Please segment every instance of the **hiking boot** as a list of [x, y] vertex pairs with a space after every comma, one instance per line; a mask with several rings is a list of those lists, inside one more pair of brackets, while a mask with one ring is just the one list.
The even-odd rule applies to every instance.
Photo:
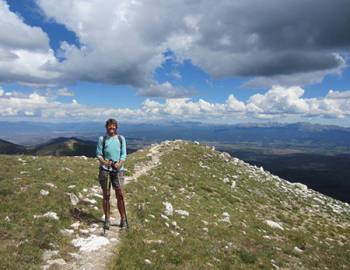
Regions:
[[128, 229], [129, 227], [127, 220], [121, 220], [120, 224], [120, 228], [124, 228]]
[[105, 230], [109, 230], [110, 228], [110, 220], [108, 219], [106, 219], [104, 223], [103, 229], [104, 228]]

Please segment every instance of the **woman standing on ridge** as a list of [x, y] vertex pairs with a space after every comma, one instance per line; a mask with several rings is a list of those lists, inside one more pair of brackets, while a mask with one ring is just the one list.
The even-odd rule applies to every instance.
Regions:
[[109, 229], [110, 223], [110, 188], [112, 184], [115, 191], [117, 202], [117, 206], [120, 216], [120, 228], [128, 228], [128, 225], [125, 207], [123, 187], [124, 181], [124, 164], [127, 155], [126, 150], [126, 142], [125, 138], [117, 133], [118, 125], [117, 121], [111, 118], [106, 121], [105, 125], [106, 129], [106, 133], [104, 136], [100, 136], [97, 143], [96, 156], [100, 163], [98, 178], [103, 192], [103, 209], [105, 217], [104, 230]]

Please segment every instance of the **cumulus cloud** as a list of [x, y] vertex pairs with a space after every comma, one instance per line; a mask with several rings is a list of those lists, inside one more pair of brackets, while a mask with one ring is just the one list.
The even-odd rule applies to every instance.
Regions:
[[5, 1], [0, 1], [0, 43], [2, 48], [15, 49], [26, 49], [34, 51], [47, 51], [48, 47], [48, 38], [46, 34], [38, 27], [32, 27], [27, 25], [15, 14], [10, 11], [8, 6]]
[[0, 0], [0, 81], [7, 82], [16, 82], [36, 85], [41, 84], [48, 84], [59, 76], [58, 71], [50, 71], [46, 69], [46, 65], [53, 65], [58, 63], [52, 51], [49, 46], [49, 40], [47, 35], [38, 27], [32, 27], [25, 24], [20, 17], [10, 11], [6, 2]]
[[327, 95], [327, 98], [330, 99], [350, 99], [350, 91], [341, 91], [343, 92], [338, 91], [330, 90]]
[[246, 88], [269, 87], [273, 85], [282, 85], [286, 86], [301, 85], [307, 85], [312, 84], [321, 83], [326, 75], [340, 75], [343, 69], [347, 67], [345, 59], [338, 54], [334, 53], [334, 57], [338, 59], [339, 63], [339, 66], [333, 68], [322, 70], [305, 72], [301, 72], [295, 73], [291, 75], [275, 75], [267, 77], [268, 76], [258, 76], [248, 80], [242, 86]]
[[[346, 22], [350, 15], [349, 0], [321, 0], [317, 2], [317, 12], [315, 12], [315, 3], [311, 1], [297, 0], [280, 1], [272, 0], [258, 2], [254, 0], [234, 1], [222, 1], [218, 4], [208, 0], [197, 1], [187, 0], [151, 1], [105, 0], [102, 5], [98, 0], [87, 1], [83, 0], [61, 0], [59, 6], [55, 0], [37, 0], [38, 4], [47, 16], [63, 24], [70, 30], [75, 32], [83, 46], [80, 48], [64, 43], [61, 48], [64, 61], [51, 65], [51, 70], [62, 73], [65, 80], [80, 80], [118, 84], [127, 84], [138, 88], [140, 93], [152, 96], [156, 91], [144, 91], [150, 85], [158, 84], [151, 78], [154, 71], [165, 59], [164, 52], [171, 49], [179, 59], [191, 59], [192, 63], [198, 66], [217, 79], [238, 76], [253, 78], [246, 86], [270, 86], [275, 83], [286, 85], [300, 85], [318, 82], [326, 75], [341, 72], [345, 67], [345, 59], [340, 53], [348, 51], [350, 44], [350, 36]], [[155, 88], [167, 91], [166, 87], [159, 85]]]
[[84, 120], [99, 119], [107, 117], [111, 115], [119, 115], [123, 118], [132, 117], [139, 114], [138, 110], [122, 109], [90, 107], [85, 105], [79, 104], [77, 100], [73, 99], [71, 103], [61, 103], [49, 97], [34, 92], [30, 94], [20, 96], [12, 95], [12, 92], [8, 92], [4, 93], [3, 89], [0, 88], [0, 116], [5, 119], [25, 119], [32, 118], [50, 120], [58, 119], [69, 120]]
[[57, 90], [57, 94], [60, 96], [74, 96], [74, 93], [66, 87], [62, 87], [64, 88], [61, 88]]
[[63, 24], [70, 30], [75, 32], [83, 46], [79, 48], [65, 43], [61, 47], [65, 61], [51, 68], [57, 69], [64, 74], [66, 80], [81, 80], [114, 84], [128, 84], [137, 88], [149, 85], [152, 80], [152, 72], [163, 62], [163, 53], [166, 49], [166, 45], [161, 42], [167, 34], [167, 29], [158, 18], [157, 13], [161, 7], [150, 5], [136, 1], [114, 1], [110, 0], [104, 1], [103, 5], [98, 1], [62, 1], [59, 6], [55, 1], [43, 1], [39, 0], [38, 3], [47, 16]]
[[[315, 7], [313, 2], [300, 0], [294, 1], [285, 1], [271, 0], [260, 2], [252, 0], [245, 1], [225, 1], [216, 6], [209, 1], [202, 1], [199, 13], [208, 15], [201, 16], [196, 25], [199, 30], [199, 38], [184, 54], [196, 64], [203, 67], [216, 77], [224, 77], [233, 75], [266, 77], [286, 75], [292, 78], [294, 74], [331, 70], [341, 68], [344, 60], [335, 54], [334, 50], [338, 51], [341, 46], [348, 51], [350, 38], [345, 21], [349, 14], [349, 2], [344, 0], [331, 2], [324, 0], [318, 1], [318, 12], [314, 13]], [[331, 11], [338, 15], [329, 17]], [[342, 34], [341, 38], [332, 33]], [[205, 13], [205, 9], [211, 12]]]
[[297, 114], [304, 113], [308, 112], [309, 108], [307, 101], [301, 98], [304, 94], [304, 90], [300, 87], [291, 87], [286, 89], [280, 86], [275, 86], [265, 94], [256, 94], [249, 98], [247, 106], [248, 111], [255, 113], [255, 112], [267, 114]]
[[[60, 62], [55, 56], [49, 45], [49, 38], [41, 28], [27, 25], [19, 16], [10, 11], [5, 0], [0, 0], [0, 82], [18, 82], [31, 85], [63, 85], [68, 82], [84, 81], [120, 85], [128, 85], [134, 87], [139, 95], [152, 97], [183, 98], [192, 96], [194, 92], [167, 82], [159, 83], [154, 78], [154, 73], [167, 58], [165, 52], [170, 51], [175, 55], [177, 61], [189, 60], [215, 78], [245, 77], [249, 79], [243, 86], [250, 87], [270, 87], [276, 84], [287, 86], [311, 84], [319, 82], [328, 74], [340, 74], [346, 67], [346, 55], [350, 47], [350, 34], [347, 21], [350, 16], [350, 4], [348, 0], [318, 0], [316, 10], [314, 1], [296, 0], [268, 0], [264, 1], [246, 0], [233, 1], [225, 0], [217, 4], [210, 0], [171, 0], [165, 1], [105, 0], [102, 5], [100, 0], [61, 0], [58, 5], [56, 0], [36, 0], [37, 4], [47, 18], [63, 25], [75, 33], [79, 40], [80, 47], [62, 41], [59, 51]], [[244, 108], [249, 104], [238, 104], [240, 112], [246, 109], [259, 111], [263, 105], [252, 103], [249, 108]], [[292, 111], [305, 109], [302, 104], [286, 105]], [[177, 79], [181, 80], [181, 76], [175, 69], [172, 74]]]
[[274, 86], [264, 94], [254, 94], [245, 102], [238, 100], [234, 95], [230, 94], [224, 103], [211, 103], [202, 99], [195, 101], [190, 98], [176, 98], [166, 99], [162, 102], [147, 98], [140, 107], [135, 109], [125, 108], [111, 108], [86, 106], [74, 99], [69, 103], [59, 102], [53, 98], [42, 95], [36, 92], [26, 95], [18, 95], [14, 92], [6, 92], [0, 88], [0, 118], [37, 118], [50, 120], [54, 119], [77, 120], [100, 120], [114, 115], [124, 121], [144, 122], [156, 120], [161, 121], [176, 120], [181, 121], [194, 120], [204, 122], [233, 123], [238, 120], [275, 119], [297, 119], [301, 121], [309, 117], [328, 118], [350, 118], [350, 91], [341, 92], [330, 90], [325, 97], [315, 98], [304, 98], [304, 89], [300, 87], [288, 87]]
[[137, 93], [142, 96], [155, 97], [175, 98], [179, 98], [193, 96], [194, 92], [182, 87], [177, 87], [171, 84], [171, 83], [167, 81], [161, 84], [157, 83], [152, 83], [147, 87], [142, 88], [138, 89]]

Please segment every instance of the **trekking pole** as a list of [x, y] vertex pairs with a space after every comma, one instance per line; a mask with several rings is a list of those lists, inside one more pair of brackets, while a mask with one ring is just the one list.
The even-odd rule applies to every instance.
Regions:
[[[106, 209], [105, 218], [103, 229], [104, 236], [106, 232], [106, 223], [108, 211], [107, 203], [106, 205]], [[107, 179], [105, 189], [105, 194], [108, 195], [109, 183], [109, 174], [107, 174]], [[108, 167], [109, 169], [109, 166]]]
[[[107, 214], [108, 210], [107, 199], [105, 199], [106, 201], [105, 200], [106, 205], [105, 206], [106, 210], [104, 224], [103, 229], [103, 233], [105, 236], [106, 230], [106, 226]], [[108, 187], [109, 181], [109, 177], [107, 174], [107, 179], [105, 189], [105, 194], [107, 197]]]
[[126, 228], [129, 229], [129, 225], [127, 217], [126, 208], [125, 204], [125, 200], [123, 198], [123, 205], [125, 217], [126, 222], [127, 226]]
[[[127, 217], [126, 209], [124, 197], [123, 198], [123, 208], [125, 216], [125, 220], [127, 225], [126, 229], [127, 228], [128, 230], [129, 226], [129, 225]], [[123, 173], [123, 177], [125, 177], [124, 172]], [[119, 172], [118, 175], [119, 177]], [[124, 193], [124, 190], [123, 191]]]

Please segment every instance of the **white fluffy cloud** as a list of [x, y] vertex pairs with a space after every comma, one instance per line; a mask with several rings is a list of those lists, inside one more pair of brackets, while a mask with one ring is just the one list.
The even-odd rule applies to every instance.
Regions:
[[[140, 96], [161, 96], [167, 98], [181, 98], [193, 95], [193, 91], [173, 85], [169, 82], [159, 83], [154, 80], [154, 72], [166, 59], [165, 52], [171, 50], [178, 60], [190, 59], [192, 63], [209, 73], [214, 78], [246, 77], [250, 80], [244, 84], [248, 87], [270, 87], [275, 83], [287, 86], [294, 85], [301, 85], [319, 82], [328, 74], [340, 73], [346, 66], [345, 55], [350, 45], [350, 36], [346, 22], [349, 15], [348, 0], [318, 0], [317, 5], [318, 13], [314, 13], [315, 5], [312, 1], [296, 0], [281, 1], [277, 0], [267, 0], [260, 3], [254, 0], [222, 1], [218, 4], [210, 0], [169, 0], [165, 1], [153, 0], [148, 1], [132, 0], [87, 0], [60, 0], [59, 4], [54, 0], [35, 0], [46, 17], [64, 25], [76, 34], [81, 45], [79, 48], [63, 41], [58, 53], [64, 60], [59, 62], [50, 48], [48, 36], [41, 28], [29, 26], [17, 15], [12, 13], [4, 0], [0, 0], [0, 82], [17, 82], [35, 85], [44, 84], [63, 84], [67, 82], [85, 81], [121, 85], [129, 85], [135, 88]], [[180, 79], [179, 73], [174, 72], [174, 76]], [[296, 110], [300, 110], [299, 105], [294, 104]]]
[[164, 42], [168, 33], [167, 25], [163, 25], [160, 18], [162, 5], [151, 5], [137, 1], [117, 1], [107, 0], [102, 3], [96, 0], [90, 1], [61, 1], [58, 6], [56, 1], [44, 0], [39, 0], [38, 3], [48, 17], [52, 18], [76, 33], [82, 45], [81, 49], [64, 43], [62, 47], [62, 53], [65, 59], [61, 64], [52, 66], [53, 70], [58, 70], [64, 74], [64, 79], [71, 80], [81, 80], [114, 84], [127, 84], [138, 88], [142, 88], [141, 92], [148, 87], [152, 88], [155, 83], [152, 79], [152, 75], [155, 69], [160, 66], [164, 59], [163, 54], [167, 48]]
[[137, 110], [106, 108], [92, 108], [92, 107], [79, 104], [74, 98], [71, 103], [62, 103], [57, 101], [51, 97], [44, 96], [34, 92], [28, 95], [14, 95], [13, 92], [6, 92], [0, 88], [0, 117], [7, 119], [21, 119], [32, 118], [51, 121], [55, 119], [70, 120], [87, 120], [104, 118], [113, 115], [120, 115], [122, 119], [129, 117], [137, 116], [140, 112]]
[[38, 27], [32, 27], [25, 24], [20, 17], [10, 11], [6, 2], [0, 0], [0, 81], [25, 83], [34, 85], [43, 84], [49, 84], [55, 79], [59, 77], [59, 73], [56, 71], [49, 71], [46, 67], [49, 65], [54, 65], [58, 63], [52, 51], [49, 46], [49, 40], [46, 34]]
[[280, 86], [275, 86], [265, 94], [256, 94], [249, 98], [247, 106], [248, 111], [255, 113], [274, 114], [288, 113], [286, 114], [299, 114], [308, 112], [309, 108], [308, 102], [300, 97], [302, 97], [305, 91], [300, 87], [291, 87], [286, 89]]
[[57, 90], [57, 94], [60, 96], [74, 96], [74, 93], [66, 87], [62, 87], [64, 88], [61, 88]]
[[0, 1], [0, 43], [2, 48], [15, 49], [26, 49], [36, 51], [46, 51], [48, 48], [48, 38], [46, 34], [38, 27], [32, 27], [27, 25], [15, 14], [10, 11], [8, 6], [5, 1]]
[[327, 118], [350, 118], [350, 91], [345, 91], [341, 92], [330, 90], [326, 96], [319, 98], [303, 98], [304, 90], [299, 87], [292, 87], [286, 88], [279, 86], [274, 86], [264, 94], [256, 94], [250, 97], [246, 102], [240, 101], [233, 96], [235, 95], [230, 95], [224, 103], [211, 103], [201, 99], [194, 101], [189, 98], [183, 98], [167, 99], [163, 102], [146, 99], [139, 109], [93, 107], [84, 105], [73, 99], [71, 103], [63, 103], [59, 102], [52, 97], [43, 96], [35, 92], [28, 95], [23, 94], [19, 95], [14, 92], [6, 92], [0, 88], [0, 117], [4, 118], [13, 119], [37, 118], [49, 120], [55, 119], [72, 120], [100, 120], [114, 115], [124, 121], [151, 121], [156, 120], [160, 121], [175, 120], [184, 121], [189, 120], [193, 120], [205, 122], [212, 122], [233, 123], [239, 120], [276, 119], [295, 119], [302, 120], [310, 117]]
[[[312, 1], [296, 0], [283, 1], [269, 0], [258, 3], [254, 0], [234, 1], [221, 1], [219, 5], [210, 0], [195, 1], [189, 0], [148, 1], [126, 0], [105, 0], [102, 5], [100, 0], [61, 0], [59, 5], [56, 0], [37, 0], [38, 4], [47, 16], [63, 24], [77, 35], [82, 45], [81, 49], [64, 43], [61, 49], [66, 61], [51, 65], [51, 69], [63, 74], [62, 80], [79, 80], [117, 84], [127, 84], [138, 88], [140, 94], [152, 95], [157, 92], [160, 96], [170, 97], [164, 84], [157, 86], [152, 77], [154, 71], [164, 60], [164, 52], [169, 49], [175, 53], [178, 59], [188, 59], [216, 78], [240, 76], [252, 78], [245, 86], [270, 86], [275, 83], [286, 85], [300, 85], [318, 82], [326, 75], [341, 72], [345, 67], [345, 58], [338, 53], [348, 50], [350, 43], [349, 32], [345, 22], [350, 15], [348, 9], [343, 7], [348, 5], [347, 0], [336, 0], [331, 3], [327, 0], [320, 0], [317, 4], [318, 13], [314, 13], [315, 5]], [[183, 94], [170, 94], [176, 98]], [[324, 19], [328, 15], [332, 13], [332, 18]]]
[[177, 98], [181, 98], [185, 97], [192, 96], [195, 92], [182, 87], [177, 87], [171, 84], [171, 83], [167, 81], [165, 82], [160, 84], [156, 83], [152, 83], [148, 86], [139, 89], [138, 92], [139, 95], [151, 97], [156, 97]]

